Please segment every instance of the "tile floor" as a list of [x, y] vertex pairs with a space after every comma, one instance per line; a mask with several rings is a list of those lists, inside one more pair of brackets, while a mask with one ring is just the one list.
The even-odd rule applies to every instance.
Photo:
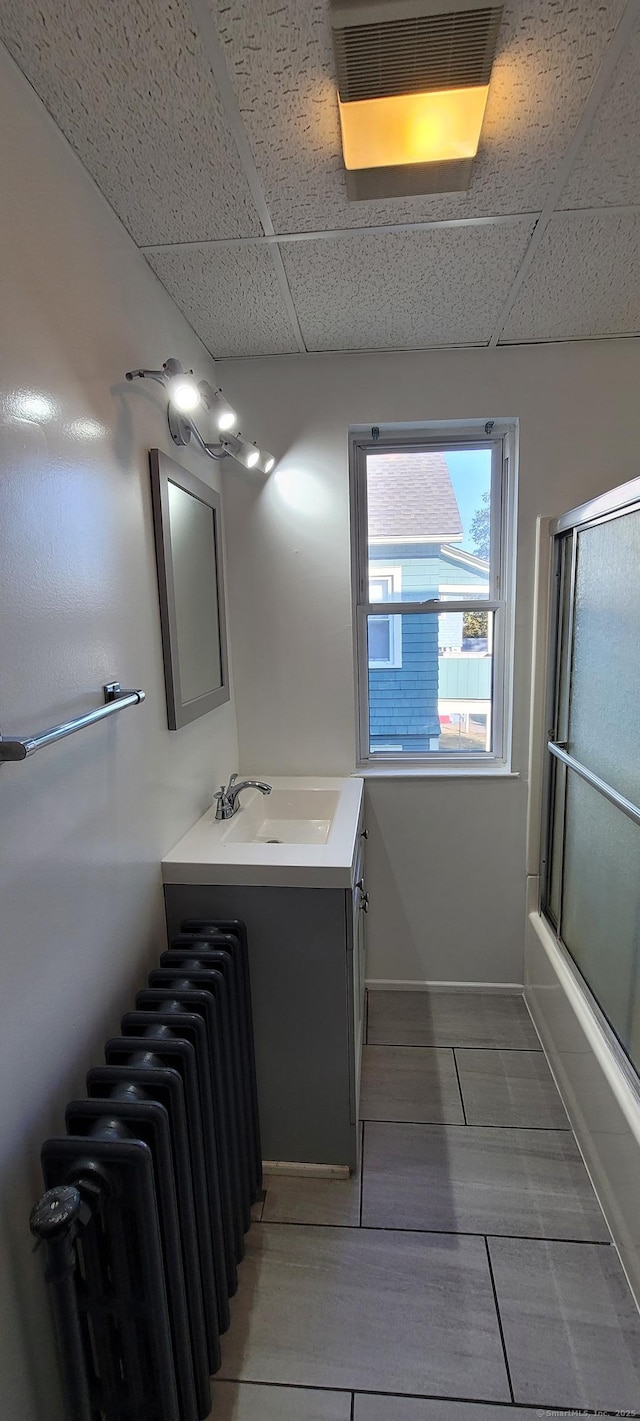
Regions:
[[214, 1421], [493, 1421], [549, 1415], [603, 1414], [640, 1416], [640, 1320], [522, 997], [495, 994], [370, 992], [363, 1064], [361, 1166], [350, 1181], [268, 1177], [264, 1206], [256, 1208], [214, 1392]]

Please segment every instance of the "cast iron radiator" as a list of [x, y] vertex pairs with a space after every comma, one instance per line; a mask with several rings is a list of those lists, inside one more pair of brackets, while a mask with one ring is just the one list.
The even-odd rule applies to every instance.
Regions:
[[220, 1334], [229, 1327], [229, 1297], [234, 1294], [253, 1202], [262, 1191], [261, 1152], [246, 930], [240, 922], [188, 921], [173, 942], [121, 1024], [121, 1035], [106, 1042], [105, 1063], [87, 1073], [87, 1098], [69, 1103], [66, 1112], [67, 1136], [46, 1141], [41, 1154], [46, 1192], [31, 1213], [31, 1230], [45, 1249], [45, 1270], [52, 1296], [69, 1421], [204, 1421], [211, 1409], [210, 1377], [220, 1366]]

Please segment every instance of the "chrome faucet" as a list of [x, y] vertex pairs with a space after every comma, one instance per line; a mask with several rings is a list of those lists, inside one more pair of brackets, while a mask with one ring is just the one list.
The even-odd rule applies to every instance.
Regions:
[[233, 817], [240, 808], [239, 795], [245, 788], [256, 788], [264, 795], [270, 794], [272, 789], [270, 784], [257, 780], [244, 780], [237, 783], [238, 778], [237, 773], [233, 773], [226, 788], [221, 786], [214, 796], [216, 803], [216, 811], [215, 816], [216, 820], [227, 820]]

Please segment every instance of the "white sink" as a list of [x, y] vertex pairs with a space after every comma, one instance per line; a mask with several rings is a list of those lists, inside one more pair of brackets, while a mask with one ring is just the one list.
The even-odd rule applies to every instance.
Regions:
[[363, 780], [355, 777], [274, 777], [260, 770], [239, 778], [259, 778], [273, 785], [268, 797], [253, 789], [242, 790], [240, 811], [229, 821], [216, 821], [214, 804], [163, 859], [162, 872], [165, 883], [346, 888], [352, 884], [363, 795]]
[[226, 843], [297, 844], [326, 844], [340, 797], [338, 791], [305, 788], [299, 789], [273, 789], [268, 797], [257, 791], [244, 790], [242, 797], [245, 802], [226, 828], [225, 839]]

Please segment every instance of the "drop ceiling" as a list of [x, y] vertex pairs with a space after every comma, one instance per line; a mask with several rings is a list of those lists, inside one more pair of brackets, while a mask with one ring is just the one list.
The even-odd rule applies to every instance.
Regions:
[[474, 346], [640, 334], [640, 6], [637, 0], [513, 0], [505, 5], [482, 137], [469, 192], [371, 202], [348, 202], [342, 161], [328, 0], [91, 0], [1, 0], [0, 37], [166, 287], [213, 355], [223, 357], [314, 351]]

